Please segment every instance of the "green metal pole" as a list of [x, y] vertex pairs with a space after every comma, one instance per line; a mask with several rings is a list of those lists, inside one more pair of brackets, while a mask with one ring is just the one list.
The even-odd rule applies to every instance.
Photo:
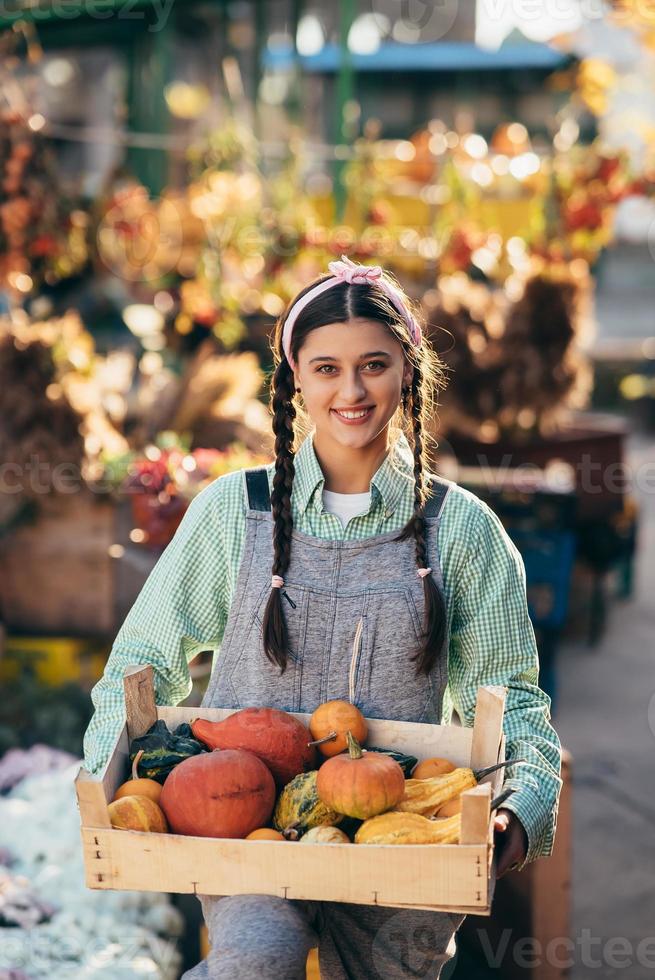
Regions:
[[[172, 63], [172, 42], [174, 26], [172, 16], [156, 32], [141, 31], [134, 39], [129, 51], [128, 108], [128, 125], [131, 130], [165, 135], [169, 126], [169, 112], [165, 97], [165, 89], [171, 77]], [[168, 181], [168, 151], [163, 149], [149, 149], [130, 147], [127, 156], [129, 167], [154, 197], [160, 194]]]
[[[336, 115], [334, 123], [335, 136], [334, 140], [335, 144], [350, 144], [352, 135], [345, 114], [346, 105], [354, 98], [354, 74], [351, 55], [348, 45], [348, 36], [355, 16], [356, 0], [339, 0], [338, 14], [339, 18], [339, 41], [340, 51], [338, 71], [336, 82]], [[347, 189], [344, 184], [343, 175], [346, 161], [334, 160], [333, 173], [336, 221], [341, 221], [344, 215], [347, 199]]]
[[287, 109], [289, 117], [294, 124], [302, 124], [302, 113], [303, 109], [302, 90], [303, 75], [297, 48], [297, 35], [299, 23], [303, 13], [304, 0], [292, 0], [291, 6], [290, 19], [293, 40], [294, 62], [294, 72], [287, 104]]
[[253, 68], [253, 91], [252, 95], [254, 128], [257, 140], [261, 139], [261, 121], [260, 114], [262, 110], [259, 91], [263, 73], [262, 69], [267, 39], [267, 13], [265, 0], [256, 0], [255, 7], [255, 44]]

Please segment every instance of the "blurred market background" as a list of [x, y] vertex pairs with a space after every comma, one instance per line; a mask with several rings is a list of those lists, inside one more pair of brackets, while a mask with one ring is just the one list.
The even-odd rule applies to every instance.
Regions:
[[[653, 692], [655, 533], [655, 6], [636, 2], [467, 0], [409, 4], [393, 0], [233, 0], [76, 0], [67, 4], [5, 0], [0, 13], [0, 762], [0, 978], [155, 978], [173, 980], [199, 959], [203, 937], [194, 898], [85, 890], [73, 785], [90, 710], [89, 690], [102, 673], [113, 636], [195, 493], [222, 473], [271, 458], [266, 383], [272, 364], [267, 336], [293, 293], [341, 254], [390, 268], [425, 310], [431, 338], [452, 372], [435, 428], [438, 471], [472, 489], [494, 507], [525, 559], [531, 613], [540, 648], [541, 675], [567, 755], [555, 855], [499, 882], [493, 919], [469, 919], [459, 938], [455, 978], [644, 977], [653, 973]], [[192, 704], [199, 704], [211, 665], [211, 650], [194, 660]]]

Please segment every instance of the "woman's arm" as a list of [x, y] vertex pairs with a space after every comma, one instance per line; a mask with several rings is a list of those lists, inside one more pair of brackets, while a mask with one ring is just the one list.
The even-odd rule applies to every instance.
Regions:
[[91, 773], [98, 773], [106, 763], [125, 719], [123, 671], [128, 664], [151, 663], [154, 670], [155, 700], [160, 705], [176, 705], [189, 695], [192, 685], [187, 663], [200, 651], [214, 648], [221, 642], [226, 618], [225, 587], [227, 570], [222, 538], [223, 521], [220, 506], [220, 480], [202, 491], [191, 503], [173, 539], [153, 569], [115, 639], [103, 676], [92, 689], [91, 696], [95, 711], [84, 737], [84, 765]]
[[464, 725], [472, 726], [478, 686], [501, 685], [507, 688], [504, 727], [507, 757], [527, 760], [507, 768], [504, 788], [512, 787], [516, 792], [502, 805], [518, 817], [527, 834], [528, 850], [524, 864], [552, 852], [561, 782], [561, 744], [550, 722], [550, 698], [538, 686], [539, 664], [534, 631], [528, 613], [523, 559], [495, 513], [476, 497], [465, 541], [467, 554], [453, 583], [453, 617], [449, 657], [449, 686], [452, 702]]

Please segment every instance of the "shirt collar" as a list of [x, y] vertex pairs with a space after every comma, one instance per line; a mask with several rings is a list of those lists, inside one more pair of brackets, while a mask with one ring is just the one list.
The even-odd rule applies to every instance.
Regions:
[[[395, 429], [392, 433], [395, 442], [371, 480], [372, 504], [380, 499], [388, 515], [394, 512], [403, 494], [409, 491], [413, 492], [414, 477], [413, 472], [414, 463], [412, 450], [403, 432]], [[295, 455], [295, 472], [293, 488], [293, 498], [300, 514], [304, 514], [312, 500], [320, 500], [325, 479], [313, 446], [313, 430], [304, 440]]]

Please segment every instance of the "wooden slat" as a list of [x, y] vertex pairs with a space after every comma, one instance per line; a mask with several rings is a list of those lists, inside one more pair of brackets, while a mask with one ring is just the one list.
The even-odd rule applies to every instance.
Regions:
[[153, 675], [153, 669], [151, 665], [132, 665], [125, 668], [124, 673], [124, 684], [127, 728], [129, 741], [145, 734], [157, 719], [157, 708], [155, 702]]
[[489, 835], [491, 790], [491, 784], [484, 783], [466, 791], [462, 795], [461, 834], [460, 840], [461, 844], [469, 844], [486, 843]]
[[497, 686], [479, 687], [476, 703], [471, 754], [471, 768], [477, 769], [493, 765], [498, 759], [503, 731], [503, 721], [506, 691], [504, 687]]
[[76, 793], [83, 827], [94, 828], [112, 828], [107, 811], [107, 802], [102, 781], [92, 775], [81, 766], [75, 781]]
[[104, 831], [82, 828], [81, 834], [85, 868], [85, 879], [87, 887], [94, 889], [109, 889], [115, 887], [113, 874], [110, 848], [112, 836], [122, 832], [115, 830]]
[[[427, 724], [399, 722], [379, 719], [366, 719], [369, 731], [367, 744], [385, 748], [393, 748], [401, 752], [413, 755], [420, 759], [435, 755], [441, 755], [449, 759], [458, 766], [468, 766], [470, 762], [473, 729], [456, 726], [442, 726]], [[189, 723], [197, 718], [221, 721], [233, 713], [232, 709], [214, 709], [195, 707], [166, 707], [158, 706], [158, 717], [165, 721], [171, 730], [184, 722]], [[311, 716], [306, 713], [295, 713], [294, 716], [307, 725]]]
[[113, 830], [98, 831], [92, 836], [101, 855], [111, 854], [111, 887], [119, 889], [220, 895], [233, 894], [276, 894], [282, 897], [396, 906], [442, 908], [468, 907], [483, 911], [487, 904], [487, 845], [375, 845], [373, 861], [369, 846], [349, 844], [302, 846], [289, 842], [251, 841], [203, 838]]

